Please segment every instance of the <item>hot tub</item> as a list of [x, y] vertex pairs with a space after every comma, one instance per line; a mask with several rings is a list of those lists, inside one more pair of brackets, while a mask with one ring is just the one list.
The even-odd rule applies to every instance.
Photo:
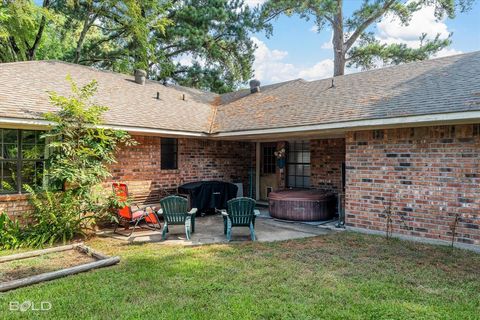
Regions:
[[331, 219], [335, 213], [335, 195], [333, 192], [326, 190], [300, 189], [293, 189], [291, 190], [284, 190], [272, 192], [269, 193], [269, 208], [271, 216], [278, 219], [298, 221], [318, 221]]

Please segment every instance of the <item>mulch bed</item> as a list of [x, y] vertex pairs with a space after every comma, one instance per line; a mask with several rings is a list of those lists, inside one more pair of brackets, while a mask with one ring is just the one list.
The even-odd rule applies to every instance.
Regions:
[[96, 261], [96, 259], [86, 254], [82, 253], [74, 249], [65, 251], [52, 253], [30, 258], [6, 262], [0, 263], [0, 282], [5, 282], [54, 271]]

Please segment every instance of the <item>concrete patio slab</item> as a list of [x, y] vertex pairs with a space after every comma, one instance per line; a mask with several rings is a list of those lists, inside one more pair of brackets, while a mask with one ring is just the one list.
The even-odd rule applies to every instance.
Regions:
[[[127, 237], [113, 233], [113, 230], [104, 230], [97, 235], [111, 237], [119, 240], [133, 242], [161, 242], [165, 244], [198, 245], [204, 244], [221, 243], [226, 242], [226, 237], [223, 232], [223, 218], [219, 214], [196, 218], [196, 232], [192, 234], [190, 241], [186, 240], [183, 226], [169, 226], [169, 232], [166, 241], [161, 240], [161, 231], [153, 231], [144, 229], [136, 230], [132, 237]], [[267, 242], [303, 238], [327, 234], [335, 231], [333, 231], [315, 226], [299, 223], [278, 221], [274, 219], [261, 217], [256, 220], [255, 230], [258, 242]], [[245, 241], [250, 241], [249, 228], [235, 227], [232, 230], [232, 242]], [[120, 228], [118, 232], [123, 232]]]

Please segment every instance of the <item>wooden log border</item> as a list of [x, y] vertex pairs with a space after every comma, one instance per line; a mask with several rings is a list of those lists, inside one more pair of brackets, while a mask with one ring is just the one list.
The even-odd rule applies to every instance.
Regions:
[[46, 254], [65, 251], [74, 249], [79, 246], [83, 245], [83, 243], [76, 243], [78, 244], [74, 244], [61, 246], [50, 248], [39, 250], [25, 252], [11, 255], [7, 256], [0, 256], [0, 263], [17, 260], [29, 258], [38, 256]]
[[77, 250], [85, 254], [89, 255], [98, 260], [96, 261], [51, 272], [44, 273], [28, 277], [0, 283], [0, 292], [3, 292], [31, 285], [38, 283], [55, 279], [99, 268], [110, 266], [119, 263], [120, 259], [118, 256], [113, 257], [109, 257], [93, 250], [82, 243], [69, 245], [21, 253], [3, 257], [0, 257], [0, 263], [33, 257], [55, 252], [58, 252], [70, 250]]

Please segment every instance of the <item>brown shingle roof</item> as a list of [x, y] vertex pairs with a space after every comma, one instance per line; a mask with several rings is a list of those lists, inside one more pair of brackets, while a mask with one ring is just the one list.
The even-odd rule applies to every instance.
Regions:
[[[103, 118], [107, 124], [171, 130], [178, 130], [196, 132], [208, 132], [213, 108], [211, 104], [217, 95], [179, 86], [168, 86], [152, 81], [147, 81], [145, 85], [139, 85], [133, 81], [134, 77], [112, 72], [102, 71], [92, 68], [63, 62], [51, 61], [35, 61], [31, 62], [8, 63], [0, 64], [0, 117], [27, 118], [40, 118], [42, 113], [54, 110], [49, 101], [48, 91], [55, 91], [63, 95], [71, 94], [70, 85], [65, 78], [69, 74], [78, 85], [83, 85], [95, 78], [98, 82], [98, 91], [95, 97], [95, 102], [110, 107]], [[184, 93], [187, 100], [181, 100]], [[160, 99], [156, 99], [158, 91]]]
[[331, 87], [332, 79], [327, 79], [309, 82], [300, 80], [289, 82], [269, 90], [249, 95], [218, 107], [212, 132], [223, 132], [333, 123], [346, 121], [375, 119], [441, 113], [480, 110], [480, 51], [476, 52], [412, 63], [342, 76], [334, 77], [334, 87]]
[[[214, 94], [178, 86], [166, 86], [150, 80], [143, 86], [135, 83], [132, 76], [125, 75], [62, 62], [41, 61], [0, 64], [0, 117], [39, 119], [44, 111], [52, 111], [47, 92], [54, 90], [61, 94], [70, 94], [70, 88], [65, 78], [68, 73], [80, 86], [95, 78], [99, 84], [96, 102], [107, 106], [111, 109], [105, 114], [105, 122], [112, 125], [183, 131], [199, 133], [208, 132], [213, 133], [335, 123], [347, 121], [378, 119], [429, 114], [480, 110], [480, 51], [470, 53], [336, 77], [332, 88], [330, 79], [309, 82], [299, 79], [262, 87], [260, 93], [250, 94], [248, 89], [222, 95]], [[161, 100], [155, 99], [158, 91]], [[187, 101], [182, 100], [183, 93]]]

